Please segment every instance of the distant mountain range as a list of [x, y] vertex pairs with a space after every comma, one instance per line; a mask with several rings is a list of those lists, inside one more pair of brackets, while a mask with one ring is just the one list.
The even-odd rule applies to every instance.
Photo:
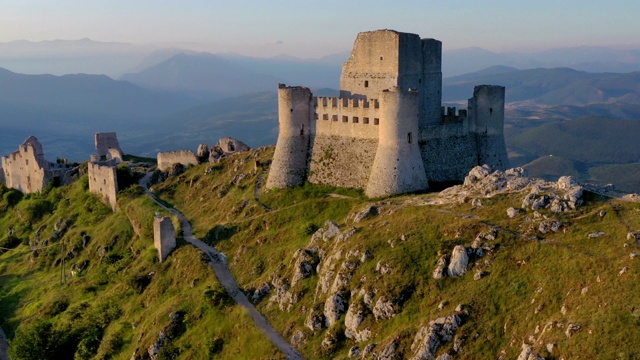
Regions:
[[[88, 39], [79, 40], [57, 40], [36, 42], [20, 41], [0, 43], [0, 66], [19, 73], [38, 74], [48, 73], [58, 75], [77, 73], [102, 74], [117, 78], [126, 73], [135, 73], [158, 64], [179, 53], [192, 54], [196, 52], [175, 46], [155, 46], [95, 41]], [[620, 49], [602, 46], [587, 46], [562, 48], [533, 52], [493, 52], [478, 47], [448, 50], [445, 42], [443, 56], [443, 76], [449, 77], [477, 71], [491, 66], [500, 65], [521, 69], [569, 67], [580, 71], [595, 72], [629, 72], [640, 71], [640, 49]], [[254, 72], [277, 77], [296, 84], [321, 87], [337, 87], [327, 81], [336, 82], [341, 70], [341, 64], [348, 59], [350, 53], [346, 48], [345, 51], [318, 59], [301, 59], [286, 55], [269, 58], [258, 58], [232, 54], [217, 53], [216, 56], [227, 58], [240, 65], [251, 67]]]

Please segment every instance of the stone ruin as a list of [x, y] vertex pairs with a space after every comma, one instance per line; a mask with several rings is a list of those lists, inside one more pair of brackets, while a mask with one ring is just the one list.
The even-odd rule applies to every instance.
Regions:
[[216, 162], [225, 157], [238, 152], [247, 151], [251, 149], [248, 145], [236, 139], [229, 137], [223, 137], [214, 145], [210, 148], [205, 144], [199, 144], [196, 154], [190, 150], [182, 150], [166, 152], [159, 152], [157, 156], [158, 168], [160, 171], [167, 172], [176, 164], [180, 164], [184, 166], [196, 165], [201, 163], [212, 162]]
[[92, 156], [92, 161], [105, 161], [113, 160], [118, 162], [122, 162], [122, 152], [115, 132], [99, 132], [95, 134], [95, 138], [94, 140], [96, 149], [95, 160], [94, 160]]
[[154, 220], [154, 245], [158, 252], [159, 261], [162, 262], [167, 258], [170, 253], [176, 246], [176, 237], [175, 230], [171, 218], [167, 217], [156, 216]]
[[54, 163], [49, 162], [45, 160], [42, 146], [38, 139], [34, 136], [30, 136], [17, 148], [19, 149], [8, 156], [3, 156], [1, 160], [2, 168], [2, 175], [0, 178], [8, 188], [16, 189], [24, 193], [33, 193], [42, 191], [50, 182], [55, 186], [72, 183], [77, 167], [68, 165], [64, 160]]
[[103, 202], [111, 207], [113, 211], [117, 211], [117, 196], [118, 190], [117, 170], [116, 165], [122, 162], [122, 151], [119, 145], [115, 132], [108, 132], [106, 133], [95, 133], [95, 139], [96, 153], [91, 155], [91, 159], [88, 164], [89, 191], [100, 196]]

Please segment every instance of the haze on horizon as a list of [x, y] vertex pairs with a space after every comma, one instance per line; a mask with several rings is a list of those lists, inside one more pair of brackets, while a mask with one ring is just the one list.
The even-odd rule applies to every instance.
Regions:
[[596, 46], [625, 47], [639, 47], [640, 24], [635, 17], [640, 11], [640, 3], [634, 0], [594, 1], [566, 0], [562, 2], [548, 0], [531, 1], [488, 0], [480, 2], [469, 0], [440, 1], [434, 0], [409, 0], [391, 4], [386, 0], [313, 2], [288, 0], [265, 2], [254, 0], [222, 1], [193, 0], [186, 2], [159, 2], [151, 0], [113, 0], [108, 2], [79, 0], [22, 0], [2, 4], [0, 42], [9, 42], [18, 40], [41, 41], [58, 39], [71, 40], [87, 38], [97, 41], [153, 45], [157, 47], [179, 47], [198, 51], [231, 52], [252, 56], [273, 56], [284, 54], [305, 58], [314, 58], [349, 50], [357, 32], [386, 28], [415, 33], [443, 41], [447, 50], [471, 47], [479, 47], [494, 51], [533, 51], [561, 47]]

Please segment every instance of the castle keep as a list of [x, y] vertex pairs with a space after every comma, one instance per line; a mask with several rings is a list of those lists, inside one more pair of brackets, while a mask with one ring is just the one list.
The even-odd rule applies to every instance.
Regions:
[[376, 197], [428, 189], [428, 181], [437, 182], [460, 181], [476, 165], [488, 164], [498, 169], [506, 169], [508, 162], [503, 134], [505, 88], [500, 86], [477, 85], [466, 109], [447, 108], [446, 112], [442, 105], [441, 41], [431, 39], [420, 39], [419, 35], [387, 30], [358, 33], [349, 61], [343, 64], [339, 97], [314, 97], [307, 87], [278, 85], [279, 134], [272, 165], [267, 182], [267, 188], [274, 188], [301, 185], [306, 181], [342, 187], [364, 188], [367, 196]]

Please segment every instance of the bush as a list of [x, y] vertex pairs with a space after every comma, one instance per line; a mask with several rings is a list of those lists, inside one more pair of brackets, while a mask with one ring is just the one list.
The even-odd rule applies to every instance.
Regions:
[[9, 235], [1, 240], [0, 241], [0, 255], [8, 249], [12, 249], [16, 247], [21, 244], [21, 239], [13, 235]]
[[139, 294], [141, 294], [146, 288], [150, 283], [152, 279], [149, 275], [145, 274], [143, 275], [134, 275], [128, 278], [127, 280], [127, 284]]
[[35, 223], [41, 219], [47, 214], [51, 213], [53, 209], [53, 205], [49, 201], [41, 199], [27, 199], [27, 200], [20, 202], [17, 207], [17, 211], [18, 215], [23, 221], [31, 223]]
[[3, 194], [3, 198], [4, 202], [8, 208], [14, 206], [19, 203], [23, 196], [23, 194], [19, 191], [12, 189]]
[[225, 288], [220, 284], [218, 284], [213, 287], [209, 287], [204, 293], [205, 300], [212, 306], [215, 307], [223, 308], [230, 305], [234, 303], [233, 299], [229, 295]]

